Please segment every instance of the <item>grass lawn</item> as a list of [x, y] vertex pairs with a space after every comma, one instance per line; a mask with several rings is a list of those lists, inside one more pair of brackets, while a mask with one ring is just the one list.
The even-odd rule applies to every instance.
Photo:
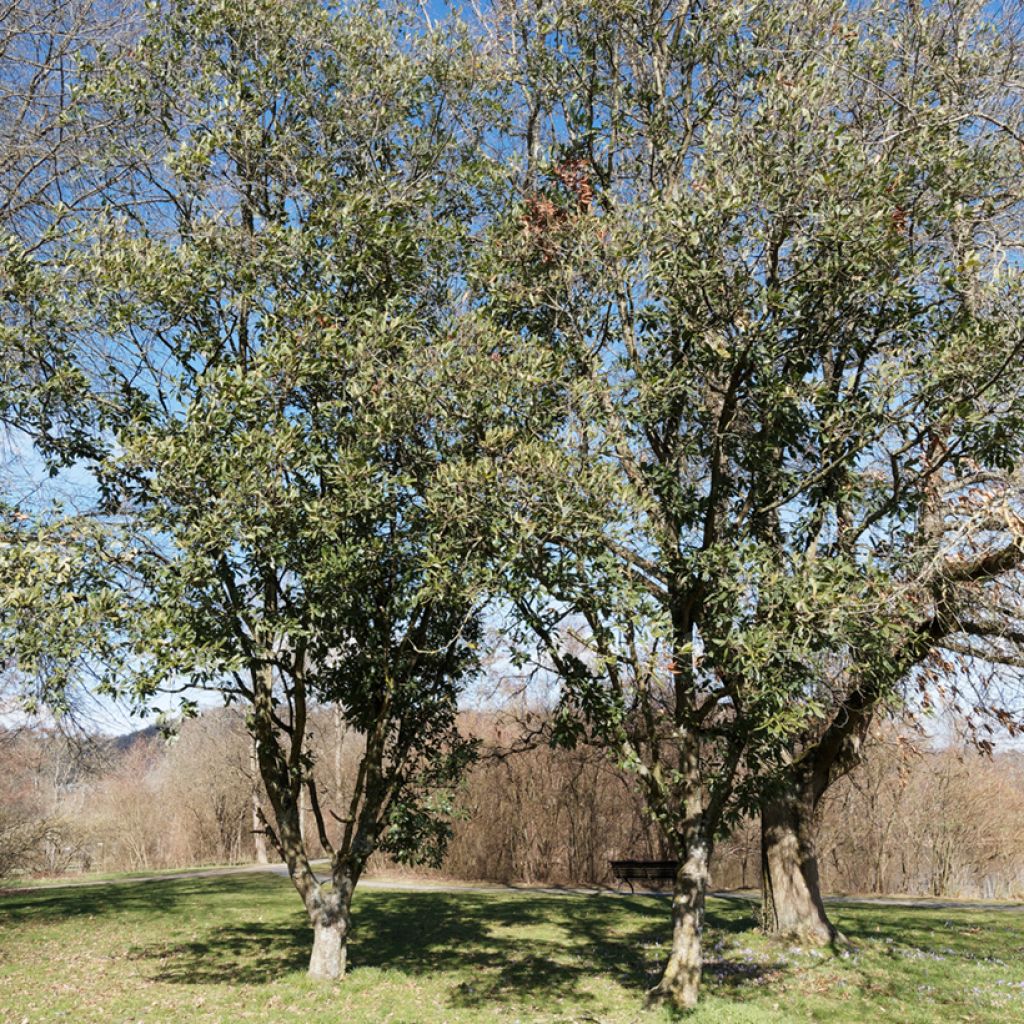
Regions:
[[199, 870], [232, 869], [233, 865], [223, 864], [209, 864], [183, 868], [143, 869], [125, 872], [83, 872], [66, 875], [44, 876], [16, 876], [9, 878], [5, 884], [12, 888], [21, 889], [47, 888], [88, 884], [105, 881], [139, 878], [148, 878], [163, 875], [179, 874]]
[[[315, 985], [303, 975], [311, 937], [291, 883], [272, 874], [237, 875], [0, 895], [0, 1020], [3, 1024], [209, 1022], [420, 1024], [479, 1021], [617, 1024], [668, 1021], [668, 1011], [642, 1011], [642, 992], [657, 976], [670, 932], [664, 900], [514, 893], [358, 891], [348, 978], [336, 985]], [[871, 906], [831, 908], [855, 948], [839, 957], [768, 941], [751, 929], [750, 910], [740, 904], [711, 902], [703, 1004], [687, 1022], [848, 1022], [854, 1024], [949, 1022], [1024, 1023], [1024, 912], [940, 911]]]
[[[179, 867], [113, 872], [86, 872], [57, 876], [13, 876], [0, 885], [0, 893], [5, 885], [11, 889], [27, 889], [64, 887], [91, 884], [106, 881], [120, 881], [137, 878], [146, 879], [164, 876], [191, 874], [202, 871], [221, 871], [230, 872], [242, 870], [253, 865], [244, 865], [221, 863], [211, 863]], [[311, 865], [315, 870], [325, 873], [329, 870], [329, 862], [325, 860], [312, 860]]]

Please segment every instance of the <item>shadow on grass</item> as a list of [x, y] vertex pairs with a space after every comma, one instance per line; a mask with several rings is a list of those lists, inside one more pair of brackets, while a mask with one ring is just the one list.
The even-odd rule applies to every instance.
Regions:
[[137, 913], [149, 916], [156, 912], [174, 912], [184, 901], [207, 896], [211, 888], [204, 878], [186, 881], [176, 880], [112, 884], [99, 884], [86, 886], [22, 891], [4, 894], [0, 903], [0, 916], [7, 923], [18, 924], [55, 918], [98, 917], [109, 914]]
[[[583, 1006], [593, 999], [584, 986], [596, 977], [605, 977], [639, 994], [657, 980], [668, 952], [670, 922], [664, 901], [643, 897], [615, 899], [519, 894], [495, 896], [469, 893], [366, 891], [357, 894], [349, 956], [353, 976], [374, 967], [414, 976], [448, 976], [451, 1005], [463, 1008], [535, 998], [569, 998]], [[269, 983], [287, 973], [306, 969], [312, 933], [299, 914], [274, 922], [235, 921], [205, 929], [202, 940], [152, 945], [135, 951], [133, 958], [154, 963], [152, 980], [177, 984]], [[708, 964], [709, 971], [733, 990], [780, 969], [778, 964], [736, 964], [723, 959]], [[728, 907], [712, 911], [709, 924], [719, 932], [741, 932], [748, 926], [747, 915]]]
[[[535, 998], [571, 998], [582, 1006], [591, 1000], [585, 985], [603, 977], [639, 994], [656, 982], [668, 954], [671, 926], [667, 901], [657, 896], [604, 897], [518, 893], [420, 892], [362, 890], [357, 894], [349, 958], [354, 978], [365, 969], [380, 968], [413, 976], [446, 975], [452, 1006], [470, 1007]], [[16, 926], [31, 926], [35, 921], [88, 919], [117, 928], [126, 918], [146, 927], [148, 935], [126, 953], [155, 981], [186, 985], [225, 984], [265, 984], [306, 968], [313, 933], [285, 879], [256, 874], [102, 885], [6, 895], [0, 902], [0, 919]], [[727, 958], [707, 963], [708, 975], [732, 990], [753, 989], [761, 974], [777, 971], [779, 965], [736, 963]], [[738, 934], [750, 928], [749, 908], [714, 901], [709, 909], [709, 927], [716, 932]], [[167, 935], [187, 929], [188, 939]], [[162, 941], [145, 941], [163, 932]]]
[[155, 971], [149, 975], [151, 980], [182, 984], [200, 985], [229, 983], [266, 984], [290, 972], [303, 969], [308, 962], [313, 933], [297, 919], [295, 924], [262, 923], [233, 924], [206, 928], [204, 939], [162, 944], [153, 944], [133, 949], [127, 959], [156, 963]]
[[829, 907], [829, 915], [845, 936], [855, 944], [868, 940], [881, 941], [893, 952], [921, 953], [939, 959], [959, 959], [972, 961], [996, 958], [1017, 961], [1024, 950], [1022, 943], [1024, 914], [999, 910], [968, 910], [921, 907], [908, 909], [879, 906], [834, 905]]

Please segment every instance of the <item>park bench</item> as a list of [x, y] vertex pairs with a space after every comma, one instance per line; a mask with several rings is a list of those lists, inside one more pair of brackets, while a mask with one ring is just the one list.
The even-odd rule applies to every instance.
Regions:
[[674, 879], [678, 866], [678, 862], [674, 860], [643, 860], [629, 859], [627, 860], [613, 860], [609, 862], [613, 876], [618, 880], [627, 882], [632, 894], [634, 891], [633, 882], [638, 880], [645, 881], [664, 881]]

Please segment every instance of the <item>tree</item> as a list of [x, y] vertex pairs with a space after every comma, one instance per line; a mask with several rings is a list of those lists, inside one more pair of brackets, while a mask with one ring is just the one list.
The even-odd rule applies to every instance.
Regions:
[[[18, 432], [31, 431], [53, 470], [71, 456], [88, 456], [78, 419], [85, 410], [80, 404], [69, 413], [82, 384], [56, 347], [56, 336], [47, 337], [46, 324], [35, 322], [26, 330], [26, 314], [38, 320], [44, 311], [19, 308], [33, 273], [31, 254], [45, 251], [50, 241], [60, 235], [62, 218], [81, 203], [94, 199], [105, 181], [102, 169], [94, 178], [85, 161], [105, 127], [99, 119], [70, 117], [81, 58], [102, 46], [110, 53], [127, 46], [136, 30], [135, 6], [122, 0], [17, 0], [0, 10], [0, 281], [0, 310], [3, 314], [0, 353], [0, 422]], [[15, 495], [5, 494], [5, 502], [16, 512], [23, 512]], [[61, 431], [54, 430], [57, 420], [64, 422]]]
[[70, 104], [79, 55], [100, 45], [111, 47], [122, 44], [131, 36], [134, 20], [127, 4], [110, 0], [20, 0], [6, 5], [0, 15], [0, 231], [11, 233], [29, 244], [39, 244], [41, 233], [51, 226], [55, 203], [71, 204], [78, 197], [70, 182], [88, 140], [64, 116]]
[[901, 656], [886, 673], [864, 676], [858, 669], [858, 651], [848, 651], [846, 668], [838, 671], [830, 688], [830, 712], [787, 744], [773, 785], [767, 788], [761, 802], [763, 922], [766, 931], [812, 942], [830, 942], [837, 936], [821, 897], [813, 828], [820, 802], [831, 785], [858, 765], [872, 720], [893, 705], [926, 711], [934, 704], [966, 712], [981, 750], [993, 749], [982, 730], [992, 732], [991, 722], [1015, 736], [1021, 725], [1020, 683], [999, 670], [1022, 665], [1018, 567], [1024, 559], [1024, 524], [1017, 515], [1019, 489], [1001, 473], [982, 473], [950, 478], [942, 511], [929, 517], [935, 536], [922, 529], [922, 556], [907, 562], [912, 567], [926, 566], [914, 583], [902, 574], [894, 577], [895, 586], [913, 586], [919, 606]]
[[[90, 165], [104, 186], [63, 221], [61, 236], [23, 265], [17, 296], [21, 330], [34, 332], [60, 372], [74, 375], [107, 543], [96, 558], [123, 603], [105, 679], [107, 689], [144, 704], [156, 693], [211, 690], [245, 706], [268, 803], [264, 829], [286, 864], [315, 932], [309, 973], [332, 979], [344, 973], [352, 894], [371, 852], [380, 848], [407, 859], [437, 859], [447, 837], [452, 789], [473, 751], [454, 723], [457, 694], [475, 668], [480, 602], [470, 558], [457, 562], [432, 553], [448, 514], [430, 500], [440, 475], [473, 454], [487, 436], [487, 390], [499, 370], [460, 297], [459, 256], [474, 225], [477, 184], [487, 175], [473, 159], [480, 133], [461, 33], [432, 31], [401, 11], [361, 4], [341, 14], [310, 0], [252, 4], [176, 2], [149, 8], [146, 30], [133, 48], [84, 63], [75, 116], [103, 124]], [[307, 735], [315, 705], [336, 705], [366, 740], [353, 792], [346, 808], [321, 807]], [[331, 888], [314, 875], [299, 823], [305, 793], [331, 860]]]
[[[931, 8], [883, 3], [649, 5], [638, 1], [606, 10], [540, 3], [503, 6], [492, 30], [509, 40], [510, 135], [522, 145], [520, 195], [497, 225], [473, 278], [496, 323], [549, 353], [559, 365], [558, 426], [525, 442], [496, 469], [476, 469], [475, 484], [504, 494], [503, 553], [517, 551], [505, 591], [564, 688], [564, 729], [569, 740], [586, 728], [633, 771], [680, 864], [674, 888], [672, 951], [654, 997], [690, 1008], [698, 996], [704, 899], [714, 841], [743, 810], [754, 811], [783, 764], [791, 739], [827, 723], [844, 697], [834, 677], [854, 660], [860, 685], [887, 696], [916, 660], [905, 653], [918, 639], [919, 525], [936, 485], [1013, 466], [1020, 454], [1021, 297], [1018, 274], [1007, 253], [1018, 237], [1015, 209], [1021, 174], [1016, 49], [997, 34], [980, 3]], [[987, 87], [950, 98], [948, 82]], [[458, 517], [473, 522], [472, 499]]]
[[[763, 922], [768, 931], [828, 942], [835, 934], [820, 896], [812, 830], [816, 810], [828, 786], [857, 764], [871, 720], [894, 699], [906, 704], [900, 686], [922, 691], [925, 709], [947, 692], [956, 708], [974, 720], [1017, 729], [1021, 687], [1009, 693], [1000, 666], [1020, 666], [1019, 568], [1024, 557], [1024, 524], [1020, 517], [1020, 474], [1013, 466], [1015, 419], [1005, 419], [997, 400], [983, 433], [1002, 434], [1003, 457], [971, 464], [972, 446], [946, 421], [929, 435], [928, 457], [932, 465], [914, 525], [903, 541], [899, 563], [894, 563], [893, 584], [914, 596], [906, 645], [886, 673], [862, 673], [856, 649], [847, 650], [834, 667], [832, 685], [824, 685], [827, 713], [785, 749], [776, 782], [762, 801]], [[906, 47], [928, 47], [928, 62], [942, 68], [930, 87], [930, 96], [946, 113], [949, 133], [983, 146], [975, 134], [978, 128], [1020, 140], [1019, 91], [1015, 82], [1022, 55], [1019, 13], [1012, 4], [994, 13], [977, 4], [958, 4], [939, 16], [909, 18], [903, 31]], [[958, 298], [969, 315], [995, 317], [993, 275], [1018, 242], [1021, 230], [1014, 174], [992, 164], [963, 192], [946, 225], [946, 252], [959, 280]], [[897, 497], [901, 483], [894, 472], [887, 485]]]
[[[35, 275], [30, 254], [45, 251], [66, 212], [89, 195], [94, 184], [81, 165], [97, 125], [87, 119], [75, 124], [68, 117], [80, 56], [102, 44], [114, 51], [130, 38], [134, 20], [121, 0], [20, 0], [0, 10], [0, 376], [0, 419], [13, 449], [4, 466], [0, 507], [0, 544], [5, 560], [5, 587], [0, 603], [3, 665], [11, 701], [21, 712], [49, 711], [66, 727], [82, 709], [93, 658], [102, 658], [116, 605], [84, 555], [96, 546], [103, 528], [88, 516], [77, 517], [54, 499], [54, 491], [39, 480], [41, 459], [53, 476], [71, 455], [91, 455], [79, 425], [81, 378], [59, 352], [57, 340], [24, 304]], [[26, 430], [41, 444], [40, 451], [26, 455], [32, 444]], [[21, 658], [10, 657], [17, 634]], [[19, 488], [23, 476], [32, 482]]]

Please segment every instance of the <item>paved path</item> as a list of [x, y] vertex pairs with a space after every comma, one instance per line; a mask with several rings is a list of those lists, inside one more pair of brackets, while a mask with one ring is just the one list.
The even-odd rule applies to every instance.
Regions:
[[[620, 898], [634, 895], [617, 889], [488, 883], [467, 883], [424, 879], [368, 878], [360, 881], [360, 887], [386, 890], [488, 893], [526, 893], [530, 894], [603, 896]], [[142, 876], [62, 882], [50, 885], [7, 889], [0, 890], [0, 895], [38, 893], [57, 889], [181, 880], [263, 872], [268, 872], [287, 877], [287, 867], [283, 864], [216, 867]], [[903, 897], [842, 895], [824, 897], [827, 904], [870, 905], [937, 910], [965, 910], [1024, 911], [1024, 902], [974, 901]], [[761, 899], [758, 890], [711, 892], [712, 897], [733, 901], [756, 902]], [[668, 893], [639, 889], [635, 895], [667, 898]]]

